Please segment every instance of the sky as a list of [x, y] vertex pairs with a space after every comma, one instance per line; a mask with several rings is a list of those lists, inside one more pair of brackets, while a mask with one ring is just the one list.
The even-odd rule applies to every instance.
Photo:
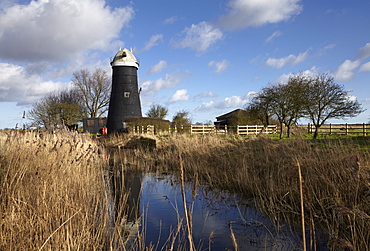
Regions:
[[92, 71], [101, 68], [111, 74], [110, 62], [121, 48], [131, 49], [139, 61], [138, 78], [143, 115], [147, 113], [151, 105], [162, 105], [169, 109], [166, 119], [171, 120], [177, 112], [185, 110], [189, 113], [193, 123], [215, 121], [216, 117], [247, 105], [253, 95], [267, 85], [286, 82], [290, 75], [299, 73], [314, 74], [328, 74], [363, 105], [365, 111], [356, 117], [343, 120], [330, 120], [331, 123], [368, 123], [370, 119], [370, 15], [370, 0], [190, 0], [184, 1], [164, 0], [152, 1], [94, 0], [0, 0], [0, 128], [13, 128], [28, 123], [27, 113], [33, 104], [49, 93], [62, 90], [70, 87], [73, 72], [85, 69]]

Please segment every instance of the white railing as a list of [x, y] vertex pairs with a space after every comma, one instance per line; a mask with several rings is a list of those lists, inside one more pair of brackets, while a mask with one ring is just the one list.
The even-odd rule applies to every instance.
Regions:
[[[228, 126], [217, 127], [214, 125], [190, 125], [188, 126], [171, 126], [167, 129], [169, 133], [179, 133], [202, 134], [227, 134], [250, 135], [254, 135], [262, 133], [263, 134], [277, 134], [277, 125], [270, 125], [266, 126], [260, 125], [249, 125], [232, 127]], [[145, 126], [132, 126], [132, 133], [145, 134], [154, 134], [156, 131], [154, 125], [149, 125]]]

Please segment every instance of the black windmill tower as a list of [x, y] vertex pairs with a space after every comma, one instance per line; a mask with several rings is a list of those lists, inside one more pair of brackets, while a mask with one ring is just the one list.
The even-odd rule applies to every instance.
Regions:
[[139, 64], [132, 52], [126, 49], [121, 49], [115, 56], [111, 63], [113, 73], [112, 74], [112, 90], [110, 99], [107, 123], [108, 133], [117, 132], [123, 132], [127, 129], [123, 120], [128, 117], [142, 117], [141, 105], [139, 96], [137, 72]]

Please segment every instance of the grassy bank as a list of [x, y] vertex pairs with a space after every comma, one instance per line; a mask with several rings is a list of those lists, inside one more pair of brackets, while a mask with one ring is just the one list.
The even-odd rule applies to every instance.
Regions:
[[[178, 153], [181, 156], [186, 175], [190, 180], [196, 172], [202, 183], [215, 187], [239, 193], [248, 198], [253, 198], [258, 206], [278, 224], [282, 222], [287, 222], [298, 227], [302, 226], [301, 202], [304, 210], [304, 222], [307, 232], [308, 249], [314, 250], [316, 244], [315, 233], [319, 230], [328, 237], [328, 246], [333, 250], [369, 250], [370, 236], [370, 180], [369, 149], [370, 143], [368, 138], [336, 140], [320, 140], [316, 141], [300, 139], [292, 139], [280, 141], [265, 137], [254, 138], [248, 140], [242, 137], [198, 136], [184, 136], [178, 135], [171, 137], [162, 137], [157, 140], [157, 148], [150, 150], [142, 148], [130, 149], [121, 151], [119, 156], [126, 166], [133, 166], [153, 171], [164, 172], [178, 172]], [[111, 143], [116, 146], [128, 141], [128, 137], [111, 139]], [[299, 181], [299, 168], [303, 177]], [[300, 183], [302, 190], [300, 194]]]

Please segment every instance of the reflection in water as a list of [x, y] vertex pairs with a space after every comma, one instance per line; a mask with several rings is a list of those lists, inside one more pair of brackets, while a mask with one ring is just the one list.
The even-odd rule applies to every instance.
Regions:
[[[251, 250], [255, 251], [266, 250], [302, 250], [301, 239], [297, 234], [293, 234], [288, 226], [274, 226], [267, 217], [263, 216], [252, 204], [244, 203], [236, 196], [225, 192], [208, 190], [201, 186], [196, 187], [196, 197], [192, 199], [192, 184], [188, 184], [186, 188], [186, 199], [192, 213], [193, 231], [193, 238], [197, 250], [234, 250], [231, 238], [231, 227], [236, 238], [239, 250]], [[116, 169], [111, 177], [115, 210], [112, 211], [113, 221], [121, 226], [125, 236], [132, 235], [142, 232], [146, 246], [153, 245], [155, 250], [165, 250], [171, 241], [171, 237], [176, 230], [181, 220], [185, 224], [181, 194], [181, 188], [172, 175], [143, 174], [139, 172], [127, 172], [123, 173]], [[186, 246], [186, 230], [183, 226], [174, 243], [174, 250], [178, 250], [177, 246], [182, 247]], [[135, 238], [131, 239], [126, 246], [127, 250], [135, 246]], [[126, 196], [128, 190], [130, 195]]]
[[[193, 236], [195, 245], [198, 250], [208, 249], [210, 245], [211, 250], [219, 250], [234, 249], [230, 236], [230, 229], [229, 224], [231, 225], [237, 241], [240, 250], [300, 250], [301, 245], [298, 237], [292, 235], [288, 227], [281, 227], [277, 230], [270, 221], [260, 213], [252, 205], [241, 204], [237, 197], [226, 193], [208, 191], [199, 186], [196, 188], [197, 195], [192, 202], [191, 185], [186, 189], [187, 201], [192, 210], [193, 224]], [[175, 184], [173, 176], [156, 176], [152, 174], [147, 174], [143, 176], [140, 206], [140, 213], [143, 218], [143, 226], [145, 233], [146, 244], [151, 243], [161, 249], [168, 244], [168, 238], [173, 230], [178, 226], [179, 219], [184, 219], [181, 195], [181, 189], [179, 185]], [[214, 237], [210, 240], [210, 236]]]
[[121, 227], [122, 235], [126, 240], [130, 236], [137, 234], [139, 225], [140, 225], [139, 218], [140, 193], [142, 184], [142, 176], [141, 172], [135, 171], [127, 172], [117, 168], [112, 170], [110, 177], [111, 182], [109, 183], [111, 187], [112, 193], [112, 206], [111, 215], [112, 229], [115, 225]]
[[126, 209], [125, 211], [127, 212], [128, 218], [127, 217], [128, 222], [134, 222], [138, 219], [139, 215], [140, 194], [141, 188], [141, 184], [142, 176], [141, 172], [126, 172], [124, 178], [124, 188], [127, 193], [128, 191], [128, 196], [126, 205]]

